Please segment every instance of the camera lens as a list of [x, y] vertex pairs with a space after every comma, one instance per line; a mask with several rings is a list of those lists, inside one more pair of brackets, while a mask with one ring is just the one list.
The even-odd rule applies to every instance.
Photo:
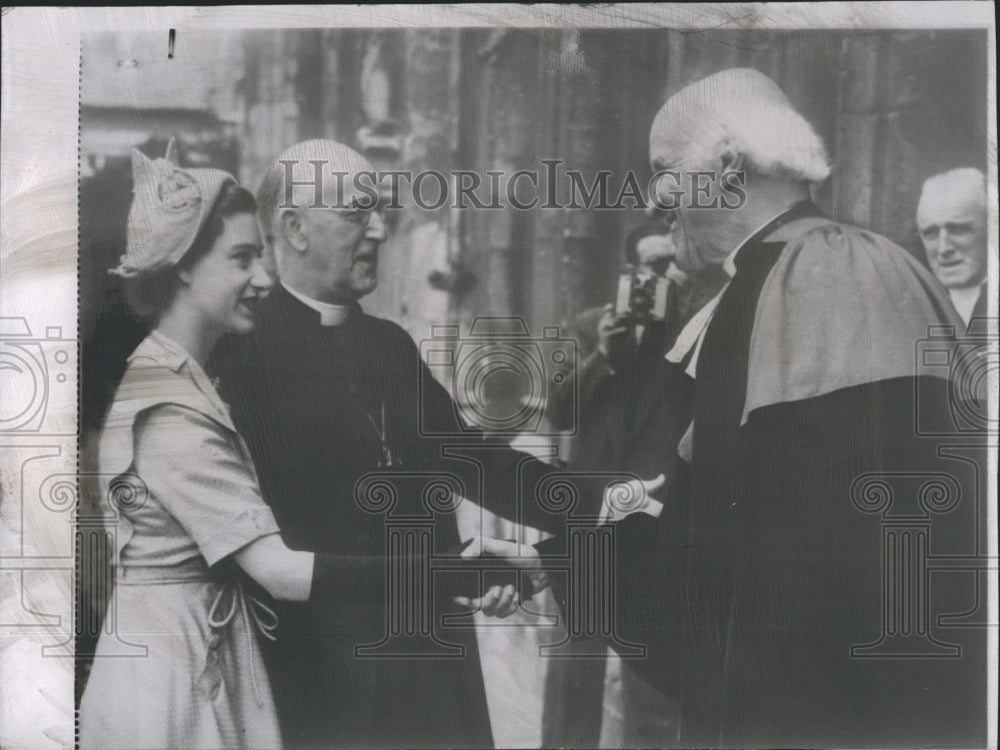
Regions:
[[535, 343], [516, 344], [506, 341], [491, 345], [467, 344], [460, 347], [455, 372], [455, 383], [466, 409], [465, 415], [477, 428], [500, 431], [515, 431], [532, 428], [538, 416], [538, 405], [544, 397], [545, 378], [540, 351]]
[[650, 292], [646, 287], [649, 282], [637, 283], [633, 290], [631, 302], [632, 309], [636, 312], [648, 312], [652, 307], [652, 296]]

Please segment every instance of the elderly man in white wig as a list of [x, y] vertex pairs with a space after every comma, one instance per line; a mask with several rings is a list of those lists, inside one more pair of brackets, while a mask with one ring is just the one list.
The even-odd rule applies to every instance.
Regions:
[[[892, 525], [904, 519], [930, 519], [929, 533], [933, 554], [968, 554], [976, 549], [976, 497], [968, 463], [938, 457], [939, 439], [920, 438], [913, 414], [947, 416], [948, 383], [914, 356], [930, 325], [961, 324], [941, 286], [908, 253], [881, 236], [828, 219], [810, 201], [810, 186], [828, 177], [824, 145], [772, 80], [755, 71], [734, 68], [685, 87], [665, 104], [651, 128], [650, 147], [653, 168], [667, 172], [657, 185], [662, 204], [676, 203], [682, 260], [690, 267], [720, 264], [731, 278], [722, 293], [688, 324], [668, 356], [695, 378], [692, 426], [678, 448], [685, 469], [658, 495], [665, 505], [657, 517], [635, 512], [616, 522], [617, 639], [646, 645], [646, 657], [629, 663], [682, 708], [680, 747], [802, 747], [979, 746], [985, 743], [985, 637], [982, 628], [942, 628], [935, 615], [974, 610], [976, 601], [974, 572], [936, 576], [930, 590], [924, 564], [928, 549], [893, 546], [926, 541]], [[940, 479], [940, 505], [931, 507], [927, 481]], [[560, 552], [558, 537], [535, 546], [542, 555]]]

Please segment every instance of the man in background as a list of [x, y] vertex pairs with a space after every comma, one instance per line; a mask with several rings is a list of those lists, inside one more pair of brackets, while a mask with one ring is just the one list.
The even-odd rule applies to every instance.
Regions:
[[934, 175], [925, 181], [917, 210], [917, 224], [930, 268], [938, 279], [947, 289], [955, 308], [967, 326], [973, 317], [985, 317], [987, 313], [987, 199], [985, 175], [976, 168], [961, 168]]

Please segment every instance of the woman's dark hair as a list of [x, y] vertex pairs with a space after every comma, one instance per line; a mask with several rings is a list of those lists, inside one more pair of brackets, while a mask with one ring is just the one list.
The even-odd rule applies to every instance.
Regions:
[[248, 213], [252, 215], [256, 213], [257, 203], [251, 191], [230, 182], [220, 192], [206, 222], [185, 254], [175, 266], [154, 272], [141, 274], [128, 282], [126, 286], [126, 297], [133, 312], [141, 318], [155, 320], [172, 302], [180, 283], [179, 273], [192, 267], [210, 250], [224, 230], [224, 219], [235, 215]]

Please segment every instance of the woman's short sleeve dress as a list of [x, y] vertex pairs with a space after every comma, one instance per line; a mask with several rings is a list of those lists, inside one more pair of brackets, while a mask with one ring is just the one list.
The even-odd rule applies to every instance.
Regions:
[[277, 623], [267, 603], [252, 595], [245, 579], [228, 556], [255, 540], [278, 531], [273, 515], [260, 496], [252, 461], [221, 400], [196, 362], [170, 340], [154, 332], [134, 351], [102, 433], [99, 461], [109, 526], [115, 533], [116, 584], [80, 710], [80, 747], [85, 748], [276, 748], [281, 746], [277, 717], [258, 639], [272, 636]]

